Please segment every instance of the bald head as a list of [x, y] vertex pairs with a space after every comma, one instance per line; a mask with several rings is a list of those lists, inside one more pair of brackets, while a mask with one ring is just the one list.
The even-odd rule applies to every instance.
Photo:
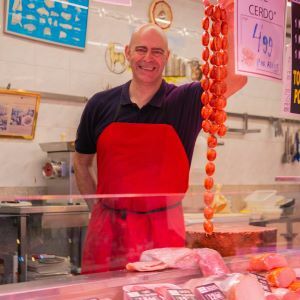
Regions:
[[152, 85], [154, 90], [158, 89], [161, 83], [162, 79], [163, 70], [167, 62], [169, 55], [168, 43], [167, 38], [163, 30], [156, 25], [152, 24], [147, 24], [140, 27], [132, 34], [129, 45], [126, 45], [125, 50], [125, 54], [131, 68], [133, 76], [133, 82], [138, 84], [140, 86], [147, 85], [148, 87]]
[[168, 47], [168, 41], [165, 33], [160, 27], [155, 24], [147, 23], [149, 24], [145, 24], [139, 27], [134, 31], [132, 35], [129, 43], [129, 47], [133, 46], [139, 40], [141, 36], [145, 35], [152, 36], [156, 38], [158, 37], [161, 39], [162, 43], [162, 44], [167, 51]]

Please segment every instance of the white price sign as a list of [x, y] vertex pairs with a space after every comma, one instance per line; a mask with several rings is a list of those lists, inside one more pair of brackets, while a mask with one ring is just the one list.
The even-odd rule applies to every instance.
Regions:
[[285, 35], [286, 0], [235, 0], [235, 47], [236, 73], [244, 75], [260, 77], [270, 79], [281, 80], [283, 69], [283, 59]]

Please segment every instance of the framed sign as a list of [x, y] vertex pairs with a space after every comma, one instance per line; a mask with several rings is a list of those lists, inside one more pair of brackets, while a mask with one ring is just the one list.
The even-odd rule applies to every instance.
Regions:
[[124, 47], [122, 44], [118, 43], [109, 43], [106, 49], [105, 54], [105, 62], [107, 66], [110, 71], [116, 74], [120, 74], [126, 71], [128, 65], [124, 52]]
[[88, 15], [88, 8], [89, 0], [70, 0], [66, 1], [46, 0], [6, 0], [6, 10], [5, 26], [4, 30], [8, 33], [45, 42], [82, 49], [85, 48], [86, 35]]
[[173, 19], [173, 15], [171, 7], [165, 0], [153, 0], [153, 1], [150, 7], [150, 19], [152, 23], [154, 23], [163, 29], [167, 29], [171, 26]]
[[278, 0], [274, 1], [268, 0], [235, 0], [235, 49], [236, 73], [243, 75], [253, 76], [268, 79], [281, 80], [283, 71], [283, 59], [285, 36], [286, 0]]
[[40, 96], [39, 94], [15, 90], [10, 90], [0, 89], [0, 137], [13, 137], [27, 139], [33, 139], [34, 137], [39, 105], [40, 101]]

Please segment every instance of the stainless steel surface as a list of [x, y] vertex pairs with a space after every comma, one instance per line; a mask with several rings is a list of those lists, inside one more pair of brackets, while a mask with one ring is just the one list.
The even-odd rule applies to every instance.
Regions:
[[[258, 133], [262, 131], [259, 129], [248, 129], [248, 114], [244, 114], [239, 117], [242, 117], [243, 121], [243, 128], [228, 128], [228, 132], [233, 132], [245, 134], [252, 133]], [[229, 113], [228, 115], [230, 115]]]
[[[74, 174], [73, 168], [74, 146], [74, 142], [53, 142], [51, 143], [41, 143], [40, 146], [42, 150], [48, 152], [47, 158], [47, 162], [53, 165], [59, 165], [63, 166], [63, 176], [49, 176], [47, 179], [47, 193], [51, 195], [73, 195], [80, 194], [77, 187], [76, 180]], [[41, 173], [46, 172], [41, 165]], [[72, 200], [69, 201], [72, 203]], [[47, 202], [50, 203], [50, 201]]]
[[73, 95], [61, 94], [46, 92], [37, 92], [41, 94], [41, 99], [46, 99], [57, 100], [75, 102], [80, 102], [84, 103], [88, 101], [88, 98], [84, 96], [77, 96]]
[[26, 239], [27, 229], [27, 218], [25, 215], [21, 215], [20, 218], [20, 225], [18, 229], [18, 234], [20, 243], [19, 244], [19, 258], [22, 258], [19, 262], [19, 267], [20, 281], [26, 281], [27, 279], [27, 243]]
[[18, 246], [19, 268], [20, 281], [23, 282], [27, 280], [27, 264], [28, 248], [26, 236], [27, 236], [27, 222], [30, 215], [37, 214], [42, 215], [41, 222], [41, 226], [45, 228], [67, 228], [87, 226], [89, 218], [89, 211], [87, 205], [82, 204], [80, 205], [55, 205], [33, 206], [10, 206], [6, 207], [4, 206], [0, 207], [0, 215], [5, 216], [16, 217], [18, 220], [18, 239], [19, 241]]
[[[58, 100], [62, 101], [75, 102], [79, 102], [84, 103], [88, 101], [88, 98], [84, 96], [78, 96], [65, 94], [61, 94], [48, 92], [38, 91], [26, 90], [26, 92], [36, 93], [40, 94], [42, 100], [45, 99]], [[8, 83], [6, 87], [2, 87], [2, 89], [10, 89], [11, 87], [11, 83]], [[15, 89], [17, 90], [24, 91], [23, 89]]]
[[39, 144], [41, 148], [44, 152], [52, 152], [69, 151], [75, 151], [75, 148], [74, 141], [66, 141], [64, 142], [55, 142], [41, 143]]
[[60, 213], [81, 212], [89, 212], [88, 207], [87, 205], [81, 204], [79, 205], [56, 205], [31, 206], [27, 206], [21, 207], [23, 206], [7, 207], [0, 207], [0, 214], [16, 214], [14, 215], [23, 214], [37, 214], [56, 213]]
[[283, 123], [298, 124], [300, 124], [300, 120], [294, 119], [279, 118], [271, 116], [257, 115], [248, 114], [244, 113], [241, 113], [227, 112], [228, 117], [244, 118], [245, 116], [246, 115], [248, 119], [264, 120], [267, 121], [274, 123], [272, 122], [279, 120]]

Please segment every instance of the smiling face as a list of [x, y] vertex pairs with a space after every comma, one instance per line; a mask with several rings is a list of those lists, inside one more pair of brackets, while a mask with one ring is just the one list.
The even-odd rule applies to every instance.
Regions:
[[152, 24], [148, 24], [143, 26], [133, 34], [129, 45], [125, 49], [125, 55], [132, 69], [133, 76], [133, 80], [140, 84], [160, 84], [162, 77], [162, 73], [168, 59], [169, 53], [167, 39], [163, 31], [157, 26]]

